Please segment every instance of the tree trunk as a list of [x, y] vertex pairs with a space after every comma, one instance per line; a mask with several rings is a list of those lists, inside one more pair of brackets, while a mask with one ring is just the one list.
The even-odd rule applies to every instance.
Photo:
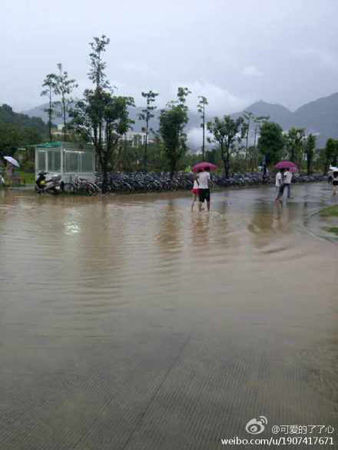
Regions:
[[48, 121], [49, 135], [50, 143], [52, 140], [52, 92], [50, 87], [49, 96], [49, 104], [48, 117]]
[[97, 145], [95, 149], [99, 160], [100, 168], [102, 172], [102, 193], [106, 193], [107, 192], [108, 180], [107, 159], [103, 149], [98, 146]]
[[227, 177], [228, 177], [227, 172], [227, 166], [225, 158], [222, 158], [223, 163], [224, 167], [224, 176]]
[[62, 100], [63, 116], [63, 139], [65, 142], [66, 138], [66, 124], [67, 126], [66, 117], [66, 108], [65, 99], [63, 96]]
[[170, 165], [170, 179], [172, 180], [176, 171], [176, 160], [171, 160]]
[[226, 178], [229, 178], [230, 172], [230, 162], [228, 157], [224, 157], [223, 159], [224, 169], [224, 174]]
[[102, 182], [102, 193], [106, 193], [107, 192], [108, 184], [108, 177], [107, 166], [105, 165], [102, 169], [102, 173], [103, 177]]
[[203, 112], [203, 135], [202, 140], [203, 138], [202, 143], [202, 158], [204, 162], [205, 159], [205, 116]]
[[106, 193], [108, 189], [108, 159], [106, 154], [105, 154], [102, 159], [102, 177], [103, 175], [102, 182], [102, 193]]
[[147, 173], [147, 167], [148, 163], [147, 158], [148, 140], [149, 125], [149, 121], [147, 118], [146, 125], [146, 134], [145, 139], [144, 156], [144, 169]]
[[307, 175], [310, 175], [311, 173], [311, 157], [309, 153], [307, 155]]
[[225, 178], [229, 178], [230, 172], [230, 154], [229, 149], [226, 149], [224, 155], [223, 159], [224, 165]]

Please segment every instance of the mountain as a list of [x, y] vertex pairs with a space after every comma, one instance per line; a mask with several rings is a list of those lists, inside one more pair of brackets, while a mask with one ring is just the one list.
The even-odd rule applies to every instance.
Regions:
[[48, 126], [39, 118], [32, 118], [23, 114], [15, 113], [9, 105], [4, 104], [0, 106], [0, 154], [12, 156], [15, 152], [17, 148], [28, 145], [40, 143], [48, 137]]
[[338, 138], [338, 92], [327, 97], [324, 97], [312, 102], [306, 104], [297, 109], [294, 113], [295, 120], [298, 127], [306, 127], [309, 132], [320, 132], [319, 139], [324, 140], [323, 144], [325, 145], [326, 140], [330, 137], [334, 138]]
[[39, 118], [31, 116], [27, 114], [15, 113], [9, 105], [3, 104], [0, 108], [0, 124], [11, 124], [21, 128], [30, 129], [34, 129], [38, 132], [42, 134], [47, 134], [47, 127], [44, 121]]
[[[142, 111], [143, 107], [129, 107], [129, 113], [130, 119], [134, 121], [133, 127], [133, 131], [137, 132], [141, 132], [144, 126], [144, 122], [143, 122], [138, 119], [139, 115]], [[45, 110], [48, 108], [48, 104], [43, 104], [23, 112], [30, 117], [34, 117], [42, 119], [46, 124], [48, 121], [48, 116]], [[199, 127], [200, 120], [198, 114], [191, 111], [189, 111], [189, 118], [188, 129]], [[153, 111], [154, 117], [151, 121], [150, 127], [157, 131], [159, 127], [159, 122], [160, 108]], [[63, 123], [62, 117], [59, 117], [57, 113], [53, 119], [53, 123], [57, 125]]]
[[[324, 146], [328, 138], [338, 138], [338, 92], [329, 96], [320, 98], [314, 101], [305, 104], [293, 112], [281, 105], [277, 104], [272, 104], [261, 101], [253, 104], [245, 109], [256, 115], [266, 116], [270, 116], [270, 120], [279, 123], [285, 131], [293, 127], [297, 127], [306, 128], [307, 133], [312, 133], [317, 135], [317, 146], [320, 147]], [[243, 112], [235, 114], [240, 116]]]
[[[285, 107], [281, 105], [277, 104], [272, 104], [262, 101], [260, 101], [253, 104], [245, 110], [251, 112], [256, 116], [269, 116], [271, 120], [280, 124], [283, 129], [288, 129], [292, 120], [293, 113]], [[241, 113], [237, 114], [241, 116]]]

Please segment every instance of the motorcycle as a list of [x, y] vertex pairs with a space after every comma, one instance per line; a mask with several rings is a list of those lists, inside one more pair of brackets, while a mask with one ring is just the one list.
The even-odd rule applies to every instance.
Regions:
[[53, 176], [49, 179], [46, 178], [47, 172], [40, 172], [36, 180], [35, 190], [40, 194], [45, 193], [49, 193], [55, 195], [60, 194], [63, 190], [64, 184], [61, 180], [61, 175], [55, 175]]

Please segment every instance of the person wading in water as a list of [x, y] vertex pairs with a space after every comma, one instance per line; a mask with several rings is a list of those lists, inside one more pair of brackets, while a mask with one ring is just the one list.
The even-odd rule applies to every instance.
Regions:
[[194, 205], [197, 199], [198, 199], [199, 193], [199, 185], [198, 174], [194, 174], [194, 180], [193, 187], [192, 191], [193, 199], [191, 207], [191, 211], [193, 211]]
[[276, 175], [276, 182], [275, 182], [277, 194], [275, 201], [275, 202], [280, 204], [281, 205], [282, 205], [283, 199], [284, 190], [285, 186], [284, 181], [284, 169], [281, 169]]
[[205, 168], [198, 174], [199, 190], [199, 211], [201, 211], [203, 202], [206, 201], [207, 203], [207, 208], [209, 212], [210, 210], [210, 185], [211, 183], [210, 170], [209, 168]]

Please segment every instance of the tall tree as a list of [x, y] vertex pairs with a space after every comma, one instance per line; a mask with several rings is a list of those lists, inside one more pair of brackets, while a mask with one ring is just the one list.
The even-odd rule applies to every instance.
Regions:
[[183, 129], [188, 122], [188, 108], [186, 105], [186, 98], [190, 93], [189, 88], [178, 87], [177, 100], [169, 102], [166, 109], [162, 110], [160, 114], [160, 120], [159, 133], [163, 141], [166, 156], [169, 164], [170, 172], [170, 177], [172, 178], [177, 169], [178, 164], [180, 160], [186, 152], [187, 149], [186, 144], [186, 134]]
[[88, 75], [89, 79], [93, 82], [96, 90], [110, 89], [110, 84], [108, 80], [105, 72], [106, 64], [103, 59], [103, 54], [106, 50], [106, 47], [110, 44], [110, 39], [104, 35], [100, 37], [94, 37], [92, 42], [90, 42], [91, 51], [89, 55], [90, 59], [90, 69]]
[[288, 132], [285, 138], [286, 140], [286, 147], [288, 155], [288, 159], [300, 165], [302, 161], [303, 157], [305, 137], [305, 128], [300, 128], [292, 127]]
[[144, 170], [148, 171], [147, 170], [148, 162], [148, 147], [149, 125], [150, 121], [154, 116], [153, 112], [157, 108], [153, 103], [155, 102], [156, 98], [159, 94], [154, 92], [150, 90], [150, 91], [146, 92], [142, 92], [142, 96], [146, 99], [146, 106], [139, 115], [139, 119], [145, 121], [145, 138], [144, 149], [143, 162]]
[[208, 99], [204, 96], [199, 96], [199, 102], [197, 106], [197, 109], [200, 114], [201, 119], [201, 123], [200, 125], [202, 129], [202, 149], [201, 147], [202, 155], [202, 159], [205, 160], [205, 140], [206, 122], [205, 109], [208, 104]]
[[261, 153], [264, 157], [265, 162], [267, 165], [275, 163], [279, 161], [281, 157], [283, 150], [285, 142], [283, 135], [283, 131], [279, 124], [272, 122], [264, 122], [261, 127], [259, 140], [258, 141], [258, 147]]
[[325, 152], [325, 171], [327, 171], [330, 164], [334, 165], [332, 166], [337, 166], [338, 152], [338, 140], [330, 138], [329, 138], [326, 143]]
[[308, 134], [310, 135], [306, 138], [305, 145], [305, 151], [307, 162], [307, 173], [309, 176], [312, 172], [312, 164], [315, 150], [316, 146], [316, 137], [311, 134]]
[[259, 137], [261, 128], [263, 124], [269, 120], [270, 116], [256, 116], [258, 117], [254, 117], [253, 120], [255, 124], [254, 133], [254, 147], [257, 147], [257, 138]]
[[232, 119], [230, 115], [225, 115], [223, 119], [215, 117], [213, 121], [207, 123], [207, 127], [209, 131], [213, 136], [212, 142], [219, 144], [220, 149], [221, 153], [221, 157], [224, 165], [224, 173], [226, 177], [229, 177], [230, 171], [230, 159], [231, 153], [235, 151], [235, 143], [241, 139], [242, 126], [244, 121], [242, 117], [236, 119]]
[[129, 117], [128, 107], [134, 105], [133, 98], [129, 97], [113, 96], [105, 72], [106, 65], [102, 58], [102, 54], [109, 43], [109, 39], [104, 35], [100, 38], [96, 37], [90, 44], [92, 50], [90, 54], [90, 68], [89, 77], [94, 85], [94, 89], [88, 89], [84, 91], [83, 99], [76, 103], [75, 108], [70, 112], [73, 118], [72, 123], [72, 128], [87, 141], [92, 142], [98, 158], [103, 177], [102, 189], [103, 193], [107, 191], [109, 165], [113, 160], [123, 135], [130, 129], [132, 122]]
[[61, 62], [58, 65], [59, 73], [56, 78], [55, 94], [60, 95], [61, 99], [59, 103], [61, 106], [61, 114], [63, 121], [63, 139], [66, 140], [67, 122], [67, 118], [69, 111], [70, 105], [72, 101], [70, 95], [74, 89], [78, 87], [78, 85], [74, 79], [69, 79], [67, 71], [63, 71]]
[[47, 75], [46, 76], [43, 82], [42, 87], [44, 88], [41, 93], [41, 96], [47, 96], [48, 98], [48, 108], [45, 109], [48, 115], [49, 140], [52, 141], [52, 120], [55, 114], [55, 103], [53, 100], [53, 95], [54, 95], [57, 84], [57, 75], [52, 73], [51, 73]]

